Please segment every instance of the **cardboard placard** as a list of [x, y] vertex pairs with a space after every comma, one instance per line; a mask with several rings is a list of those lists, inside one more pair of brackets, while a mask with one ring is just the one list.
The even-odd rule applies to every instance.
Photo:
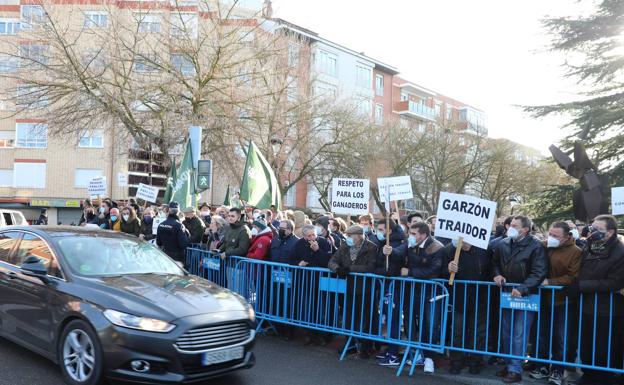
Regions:
[[370, 213], [370, 181], [367, 179], [357, 179], [335, 178], [332, 181], [331, 204], [331, 211], [336, 214], [355, 215], [364, 215]]

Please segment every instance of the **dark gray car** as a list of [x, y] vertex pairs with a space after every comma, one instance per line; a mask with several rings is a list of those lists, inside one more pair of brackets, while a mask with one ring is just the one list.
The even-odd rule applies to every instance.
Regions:
[[239, 369], [252, 367], [255, 360], [251, 350], [255, 338], [253, 309], [243, 298], [206, 280], [188, 274], [166, 255], [148, 243], [120, 233], [72, 227], [33, 227], [7, 227], [0, 231], [0, 335], [32, 350], [59, 364], [67, 383], [79, 385], [97, 384], [104, 377], [147, 383], [183, 383], [200, 381]]

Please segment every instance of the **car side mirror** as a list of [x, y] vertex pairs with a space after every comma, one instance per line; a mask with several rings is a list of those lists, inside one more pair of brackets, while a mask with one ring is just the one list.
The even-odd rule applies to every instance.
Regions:
[[41, 263], [39, 258], [32, 256], [28, 256], [25, 260], [21, 267], [22, 272], [24, 275], [39, 278], [44, 284], [49, 282], [47, 275], [48, 271], [46, 267]]

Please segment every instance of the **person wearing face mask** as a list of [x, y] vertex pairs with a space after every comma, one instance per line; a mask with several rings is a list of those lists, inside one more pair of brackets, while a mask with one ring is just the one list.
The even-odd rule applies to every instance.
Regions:
[[295, 245], [299, 239], [299, 238], [294, 235], [294, 222], [290, 220], [283, 220], [279, 223], [278, 232], [278, 237], [274, 238], [271, 243], [270, 254], [270, 260], [277, 263], [292, 264], [296, 265], [293, 260], [293, 257], [295, 253]]
[[331, 253], [333, 254], [338, 248], [336, 245], [336, 239], [331, 233], [329, 229], [330, 223], [330, 218], [326, 216], [320, 216], [312, 223], [315, 225], [315, 229], [317, 236], [325, 238], [331, 246]]
[[138, 218], [137, 218], [135, 210], [131, 205], [122, 209], [121, 214], [121, 221], [120, 226], [121, 232], [137, 236], [138, 237], [141, 233], [141, 224]]
[[85, 203], [83, 213], [79, 222], [79, 226], [85, 226], [86, 224], [90, 224], [95, 222], [96, 220], [97, 222], [97, 216], [93, 207], [90, 203]]
[[231, 256], [246, 256], [251, 244], [251, 233], [249, 229], [242, 218], [242, 213], [240, 209], [236, 207], [232, 207], [229, 211], [227, 219], [229, 225], [225, 228], [223, 241], [219, 249], [222, 253], [222, 259]]
[[[574, 310], [576, 306], [575, 301], [569, 301], [567, 305], [567, 321], [566, 317], [566, 304], [565, 297], [560, 293], [556, 292], [553, 300], [550, 290], [542, 290], [542, 294], [540, 310], [542, 317], [540, 321], [540, 337], [537, 358], [549, 360], [562, 361], [564, 357], [564, 340], [568, 340], [568, 353], [573, 342], [577, 340], [575, 334], [577, 330], [576, 322], [579, 318]], [[543, 243], [547, 248], [547, 252], [549, 264], [549, 273], [541, 285], [560, 286], [572, 284], [576, 280], [580, 268], [582, 251], [576, 246], [568, 222], [554, 222], [548, 232], [548, 239]], [[551, 385], [561, 385], [563, 377], [564, 367], [560, 365], [554, 365], [550, 368], [544, 364], [539, 364], [529, 375], [536, 379], [547, 379]], [[576, 357], [567, 356], [565, 361], [574, 362]], [[554, 315], [551, 330], [551, 314]], [[566, 321], [568, 334], [565, 335]], [[552, 346], [550, 345], [551, 339], [547, 336], [552, 336]], [[552, 351], [552, 358], [547, 355]]]
[[[345, 241], [331, 258], [328, 266], [330, 270], [341, 278], [347, 278], [347, 291], [345, 295], [346, 303], [345, 309], [346, 315], [345, 327], [356, 332], [371, 333], [369, 322], [373, 305], [370, 296], [370, 291], [374, 289], [370, 279], [366, 282], [360, 277], [356, 277], [348, 273], [371, 273], [375, 271], [377, 247], [374, 243], [368, 240], [362, 227], [358, 225], [353, 225], [347, 229]], [[369, 341], [359, 341], [358, 348], [358, 356], [362, 359], [369, 359], [372, 345]]]
[[139, 237], [141, 239], [148, 241], [155, 238], [152, 227], [153, 223], [154, 211], [151, 207], [147, 207], [143, 212], [143, 216], [141, 222], [141, 229]]
[[[417, 222], [410, 226], [408, 240], [404, 247], [407, 248], [407, 265], [410, 276], [419, 280], [427, 280], [439, 278], [441, 274], [442, 257], [439, 251], [443, 249], [444, 245], [431, 236], [429, 224], [423, 222]], [[420, 319], [423, 325], [434, 325], [434, 329], [431, 333], [428, 327], [423, 329], [423, 335], [419, 336], [420, 328], [415, 325], [418, 323], [413, 323], [410, 335], [423, 341], [432, 341], [438, 334], [435, 330], [439, 324], [438, 320], [440, 315], [440, 309], [436, 306], [433, 310], [428, 306], [422, 306], [421, 301], [425, 298], [431, 297], [430, 288], [429, 286], [423, 296], [421, 283], [415, 283], [412, 309], [405, 309], [407, 314], [411, 317], [416, 317]], [[418, 364], [424, 364], [426, 372], [434, 372], [434, 361], [424, 353], [424, 361]], [[424, 314], [420, 314], [420, 308], [424, 308]], [[409, 308], [411, 304], [406, 303], [406, 307]]]
[[273, 233], [265, 221], [264, 215], [259, 215], [252, 223], [252, 228], [251, 232], [252, 238], [251, 245], [246, 256], [253, 259], [263, 260], [268, 259], [270, 249], [273, 238]]
[[181, 263], [185, 263], [185, 253], [186, 249], [190, 244], [190, 235], [188, 231], [180, 221], [178, 214], [179, 214], [179, 204], [175, 201], [169, 203], [167, 212], [168, 214], [167, 219], [158, 225], [157, 232], [157, 245], [163, 248], [163, 251], [173, 259]]
[[191, 236], [191, 243], [196, 244], [200, 243], [205, 229], [205, 225], [203, 220], [197, 217], [196, 212], [194, 207], [188, 207], [184, 209], [184, 219], [182, 223], [189, 232]]
[[199, 208], [200, 214], [200, 218], [204, 223], [205, 227], [208, 228], [212, 220], [211, 210], [210, 206], [206, 203], [203, 203]]
[[344, 234], [347, 228], [346, 222], [341, 218], [334, 218], [330, 220], [329, 230], [334, 241], [336, 248], [339, 248], [341, 244], [346, 240]]
[[372, 242], [375, 243], [376, 236], [375, 235], [373, 225], [374, 227], [374, 220], [373, 215], [369, 213], [370, 214], [362, 215], [358, 218], [358, 222], [359, 224], [363, 229], [364, 233], [367, 239]]
[[110, 202], [105, 200], [105, 201], [101, 202], [96, 214], [97, 216], [95, 220], [91, 223], [98, 225], [101, 229], [109, 229], [110, 216], [110, 212], [111, 206]]
[[[580, 345], [578, 349], [582, 364], [605, 367], [609, 365], [608, 359], [610, 355], [610, 367], [621, 368], [622, 362], [622, 326], [624, 322], [624, 297], [612, 293], [624, 288], [624, 245], [619, 239], [617, 233], [617, 221], [612, 215], [598, 215], [592, 223], [586, 246], [582, 253], [581, 264], [578, 279], [569, 285], [565, 285], [561, 291], [568, 299], [577, 299], [580, 294], [584, 295], [578, 306], [582, 306], [581, 317], [581, 329]], [[583, 369], [583, 375], [578, 384], [606, 384], [612, 379], [608, 372], [587, 369]]]
[[586, 243], [586, 241], [585, 240], [581, 238], [580, 231], [577, 226], [573, 221], [569, 220], [565, 222], [569, 225], [571, 235], [575, 242], [576, 246], [580, 248], [581, 250], [585, 247]]
[[121, 218], [120, 214], [119, 209], [115, 208], [111, 208], [109, 214], [110, 212], [110, 216], [108, 225], [107, 229], [119, 232], [121, 232]]
[[[451, 273], [455, 273], [455, 281], [452, 288], [449, 292], [450, 296], [449, 303], [453, 304], [453, 316], [452, 343], [453, 347], [472, 349], [475, 345], [477, 350], [483, 351], [485, 347], [485, 338], [486, 334], [488, 293], [484, 285], [478, 291], [476, 285], [463, 283], [460, 281], [478, 281], [487, 282], [491, 280], [490, 263], [490, 253], [486, 250], [478, 248], [464, 241], [461, 248], [458, 262], [453, 261], [458, 243], [457, 239], [453, 239], [442, 251], [442, 277], [446, 279], [450, 278]], [[468, 364], [470, 374], [479, 374], [483, 362], [482, 356], [473, 353], [469, 355], [460, 351], [450, 350], [450, 356], [451, 366], [449, 372], [455, 375], [460, 373], [466, 361]]]
[[[495, 282], [503, 291], [507, 291], [505, 285], [509, 283], [518, 284], [511, 289], [511, 297], [520, 297], [537, 292], [537, 288], [544, 280], [548, 272], [548, 264], [545, 249], [539, 240], [530, 234], [532, 222], [528, 217], [520, 215], [513, 218], [507, 231], [507, 237], [493, 246], [492, 267]], [[530, 332], [536, 312], [507, 309], [502, 309], [501, 328], [501, 352], [519, 357], [524, 356]], [[501, 377], [503, 382], [508, 383], [520, 382], [522, 378], [522, 359], [508, 358], [504, 369], [497, 372], [497, 376]]]

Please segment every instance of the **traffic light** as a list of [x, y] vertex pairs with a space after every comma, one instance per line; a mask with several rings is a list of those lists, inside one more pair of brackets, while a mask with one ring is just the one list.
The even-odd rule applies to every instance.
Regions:
[[198, 165], [196, 183], [196, 191], [203, 191], [211, 188], [212, 174], [212, 160], [199, 160]]

